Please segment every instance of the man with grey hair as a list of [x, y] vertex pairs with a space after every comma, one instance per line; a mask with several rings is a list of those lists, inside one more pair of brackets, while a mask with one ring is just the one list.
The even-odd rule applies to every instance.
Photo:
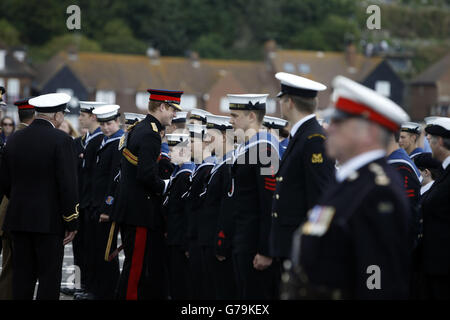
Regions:
[[38, 281], [37, 299], [59, 299], [59, 291], [62, 274], [62, 265], [65, 245], [72, 241], [75, 236], [78, 225], [78, 200], [75, 158], [72, 138], [63, 132], [55, 129], [63, 122], [66, 105], [71, 98], [69, 95], [61, 93], [43, 95], [29, 100], [30, 105], [34, 106], [37, 112], [36, 119], [26, 128], [13, 135], [6, 146], [0, 170], [0, 196], [5, 195], [10, 199], [3, 229], [11, 233], [13, 244], [13, 299], [25, 300], [32, 299], [37, 279]]
[[408, 242], [409, 224], [409, 207], [398, 176], [386, 162], [385, 155], [390, 133], [398, 130], [401, 123], [408, 120], [408, 115], [396, 104], [372, 90], [339, 75], [334, 81], [335, 108], [328, 131], [326, 149], [329, 156], [338, 160], [341, 166], [336, 174], [336, 182], [330, 185], [314, 207], [308, 213], [308, 220], [299, 228], [294, 236], [292, 262], [284, 264], [289, 269], [295, 271], [282, 277], [284, 285], [282, 295], [282, 299], [404, 299], [408, 297], [409, 264], [410, 262]]
[[426, 280], [427, 291], [426, 294], [429, 299], [450, 299], [450, 188], [450, 118], [443, 117], [435, 120], [425, 128], [432, 152], [432, 157], [441, 162], [444, 172], [437, 178], [432, 186], [422, 200], [423, 230], [423, 263]]

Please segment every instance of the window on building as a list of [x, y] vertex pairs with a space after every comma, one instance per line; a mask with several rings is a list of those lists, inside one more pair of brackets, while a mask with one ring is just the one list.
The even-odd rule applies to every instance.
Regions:
[[376, 81], [375, 86], [375, 91], [384, 96], [389, 97], [390, 97], [391, 90], [391, 86], [389, 81]]
[[229, 102], [227, 97], [221, 97], [220, 102], [220, 111], [224, 113], [226, 113], [230, 112], [229, 107]]
[[301, 63], [303, 64], [298, 64], [298, 69], [300, 73], [305, 74], [309, 74], [311, 71], [310, 65], [309, 64], [305, 64]]
[[79, 102], [78, 98], [74, 95], [74, 93], [73, 89], [69, 88], [59, 88], [55, 91], [58, 93], [63, 93], [67, 94], [73, 98], [69, 101], [68, 106], [70, 108], [74, 108], [78, 106]]
[[295, 70], [295, 66], [294, 64], [289, 62], [285, 62], [283, 65], [283, 68], [285, 72], [291, 73], [295, 73], [296, 69]]
[[145, 92], [139, 92], [137, 93], [136, 94], [136, 100], [135, 102], [138, 109], [141, 110], [146, 111], [148, 108], [149, 97], [149, 93]]
[[181, 100], [180, 104], [183, 109], [183, 110], [188, 111], [193, 109], [197, 107], [197, 99], [196, 95], [188, 95], [184, 94], [181, 96]]
[[96, 101], [108, 103], [106, 104], [115, 104], [116, 98], [115, 93], [114, 91], [106, 90], [98, 90], [96, 93]]
[[20, 95], [20, 83], [19, 79], [11, 78], [7, 80], [7, 86], [6, 91], [9, 101], [13, 102], [19, 99]]
[[275, 99], [267, 99], [266, 102], [266, 114], [274, 114], [276, 111], [276, 104], [277, 104]]
[[6, 50], [0, 50], [0, 70], [1, 70], [5, 69], [6, 65]]

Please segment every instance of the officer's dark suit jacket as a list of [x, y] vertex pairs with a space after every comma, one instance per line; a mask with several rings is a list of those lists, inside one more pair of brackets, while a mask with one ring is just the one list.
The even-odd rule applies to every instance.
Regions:
[[186, 231], [188, 220], [184, 210], [185, 204], [185, 199], [181, 197], [188, 191], [190, 184], [190, 176], [192, 171], [180, 171], [173, 178], [169, 186], [166, 203], [165, 204], [165, 211], [167, 218], [167, 245], [184, 246], [187, 251], [187, 235]]
[[325, 133], [315, 117], [303, 123], [291, 139], [283, 156], [277, 176], [276, 188], [272, 205], [272, 221], [270, 241], [270, 253], [272, 257], [289, 258], [291, 253], [292, 236], [296, 228], [305, 221], [307, 211], [314, 205], [334, 176], [335, 171], [334, 162], [325, 155]]
[[105, 214], [110, 215], [114, 200], [114, 179], [118, 172], [121, 158], [121, 152], [118, 150], [119, 140], [115, 140], [111, 139], [97, 150], [96, 157], [96, 163], [93, 172], [93, 206], [95, 214], [98, 218], [100, 214]]
[[[395, 298], [406, 299], [408, 295], [409, 267], [410, 261], [408, 231], [409, 207], [397, 175], [383, 157], [358, 169], [345, 180], [327, 190], [312, 210], [306, 223], [299, 228], [302, 230], [300, 260], [308, 279], [308, 286], [324, 286], [330, 292], [339, 293], [341, 298], [358, 299], [391, 299]], [[368, 278], [376, 273], [372, 268], [379, 268], [381, 289], [369, 289], [366, 283], [375, 284], [374, 280]], [[328, 227], [327, 217], [332, 218]]]
[[425, 272], [429, 274], [440, 275], [450, 275], [450, 164], [439, 178], [437, 178], [429, 191], [424, 196], [422, 202], [423, 224], [423, 260]]
[[92, 206], [92, 200], [93, 190], [95, 187], [92, 182], [93, 173], [96, 161], [96, 153], [104, 137], [103, 133], [101, 132], [99, 126], [90, 137], [97, 135], [92, 138], [87, 138], [84, 143], [87, 143], [84, 150], [83, 155], [81, 174], [82, 178], [80, 179], [81, 183], [80, 188], [80, 208], [84, 209]]
[[199, 214], [203, 207], [203, 198], [200, 198], [200, 194], [203, 192], [206, 185], [208, 176], [214, 165], [214, 163], [202, 163], [197, 169], [191, 176], [191, 184], [188, 192], [186, 196], [185, 214], [188, 218], [187, 237], [190, 240], [198, 240], [199, 222]]
[[160, 154], [161, 144], [161, 140], [160, 131], [163, 129], [161, 124], [153, 115], [148, 114], [145, 119], [139, 122], [129, 131], [125, 149], [122, 150], [120, 182], [119, 182], [117, 194], [112, 212], [112, 220], [129, 225], [146, 227], [152, 230], [161, 230], [164, 225], [160, 207], [156, 195], [164, 193], [165, 183], [159, 176], [158, 166], [157, 161]]
[[[232, 168], [232, 200], [234, 205], [233, 212], [233, 226], [234, 230], [232, 248], [233, 254], [260, 254], [265, 256], [269, 256], [269, 237], [271, 221], [271, 208], [273, 192], [275, 184], [275, 173], [273, 169], [271, 174], [263, 175], [260, 170], [270, 168], [271, 164], [261, 158], [260, 155], [267, 154], [267, 158], [273, 158], [275, 162], [279, 159], [278, 152], [269, 143], [261, 142], [249, 148], [246, 152], [241, 155], [237, 154], [237, 159]], [[251, 162], [249, 158], [253, 158]]]
[[1, 169], [0, 184], [1, 192], [7, 195], [10, 200], [3, 228], [8, 231], [34, 232], [63, 235], [64, 230], [76, 230], [78, 222], [78, 196], [76, 170], [75, 155], [72, 138], [62, 131], [55, 129], [51, 123], [42, 119], [35, 119], [29, 127], [14, 134], [10, 139], [6, 147]]

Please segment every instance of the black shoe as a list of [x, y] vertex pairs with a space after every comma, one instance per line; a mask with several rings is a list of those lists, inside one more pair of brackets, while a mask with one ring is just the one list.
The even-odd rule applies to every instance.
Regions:
[[62, 287], [61, 289], [60, 287], [60, 292], [66, 295], [73, 296], [75, 294], [76, 290], [75, 288]]

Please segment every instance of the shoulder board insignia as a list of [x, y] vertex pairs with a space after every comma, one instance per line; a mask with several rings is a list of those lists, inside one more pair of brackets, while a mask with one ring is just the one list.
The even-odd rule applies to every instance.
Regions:
[[155, 123], [153, 121], [151, 124], [152, 128], [155, 132], [159, 133], [158, 129]]
[[127, 141], [128, 133], [128, 132], [125, 132], [120, 139], [118, 149], [120, 152], [124, 147], [125, 149]]
[[316, 153], [318, 154], [313, 153], [312, 155], [311, 162], [314, 163], [323, 163], [323, 158], [322, 153]]
[[369, 165], [369, 170], [373, 172], [375, 175], [375, 183], [376, 185], [385, 186], [389, 185], [390, 181], [389, 177], [388, 177], [383, 169], [380, 165], [376, 163], [373, 163]]
[[140, 121], [138, 121], [128, 127], [126, 131], [127, 132], [131, 132], [134, 128]]
[[311, 139], [315, 137], [320, 137], [325, 140], [326, 138], [324, 135], [320, 134], [313, 134], [309, 136], [308, 135], [308, 139]]

